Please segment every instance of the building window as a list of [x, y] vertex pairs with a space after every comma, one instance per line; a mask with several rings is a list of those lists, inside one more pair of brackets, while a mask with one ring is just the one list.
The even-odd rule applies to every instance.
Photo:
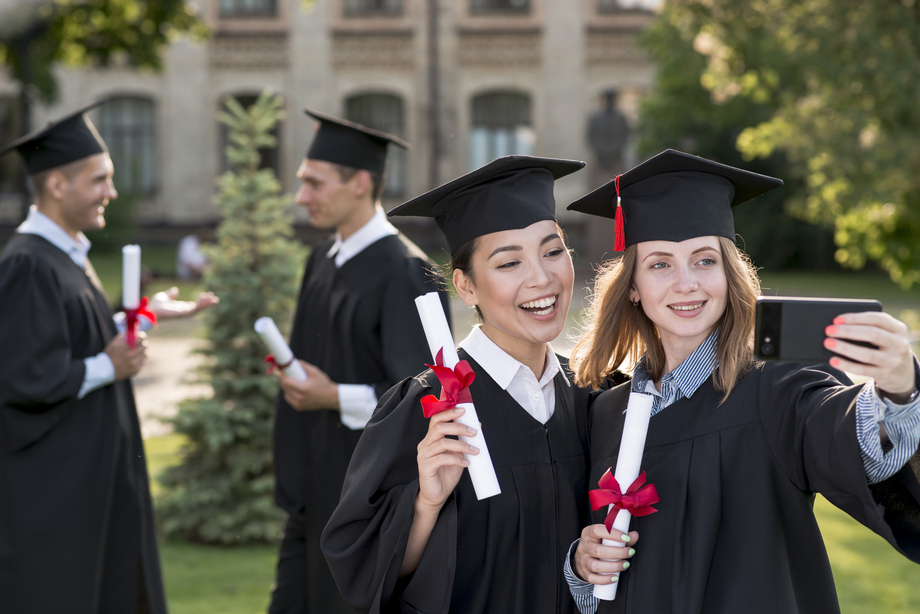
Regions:
[[114, 182], [118, 191], [126, 195], [153, 195], [157, 189], [157, 159], [155, 105], [153, 101], [146, 98], [125, 96], [110, 98], [99, 107], [98, 128], [100, 135], [108, 146], [115, 170]]
[[625, 10], [652, 10], [658, 8], [663, 2], [663, 0], [597, 0], [597, 9], [599, 13], [612, 13]]
[[469, 157], [470, 169], [475, 169], [499, 157], [514, 154], [532, 155], [535, 148], [535, 133], [532, 127], [530, 98], [525, 95], [510, 93], [491, 93], [475, 97], [472, 102], [472, 127], [470, 136]]
[[[276, 177], [280, 177], [280, 143], [281, 123], [278, 122], [270, 133], [275, 137], [276, 142], [274, 147], [259, 148], [260, 160], [260, 169], [272, 169], [275, 173]], [[227, 156], [226, 150], [230, 143], [229, 138], [229, 127], [221, 121], [220, 126], [220, 173], [229, 172], [232, 168]], [[231, 96], [246, 110], [257, 102], [259, 94], [241, 94]], [[228, 111], [227, 106], [221, 103], [221, 111]]]
[[[346, 119], [404, 139], [405, 133], [404, 105], [400, 97], [384, 94], [366, 94], [350, 97], [346, 102]], [[407, 178], [407, 152], [403, 148], [391, 145], [388, 152], [387, 167], [387, 179], [382, 196], [397, 198], [405, 195]]]
[[273, 17], [277, 16], [277, 0], [219, 0], [219, 15], [223, 18], [252, 17]]
[[525, 13], [529, 12], [531, 3], [530, 0], [470, 0], [471, 13], [477, 14], [488, 13]]
[[403, 4], [402, 0], [344, 0], [344, 14], [347, 16], [395, 16], [402, 15], [403, 11]]
[[[23, 166], [18, 155], [8, 154], [0, 157], [0, 197], [21, 193], [24, 184], [23, 179]], [[12, 142], [21, 136], [20, 129], [18, 101], [14, 96], [0, 96], [0, 143], [5, 144]]]

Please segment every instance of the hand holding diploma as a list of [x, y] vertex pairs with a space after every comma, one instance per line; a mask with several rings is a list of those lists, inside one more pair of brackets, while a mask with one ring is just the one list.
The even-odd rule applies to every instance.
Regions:
[[[610, 535], [626, 535], [632, 514], [645, 515], [656, 511], [650, 505], [659, 501], [653, 485], [646, 484], [644, 473], [640, 475], [640, 469], [652, 406], [652, 396], [640, 393], [630, 393], [614, 476], [609, 469], [599, 482], [600, 489], [590, 492], [592, 508], [598, 510], [608, 503], [608, 515], [604, 527]], [[629, 563], [613, 570], [614, 576], [602, 576], [608, 578], [605, 584], [595, 584], [594, 596], [602, 600], [614, 600], [616, 595], [616, 578]], [[601, 546], [612, 548], [621, 547], [621, 541], [602, 539]], [[595, 552], [599, 552], [594, 544], [585, 544], [585, 551], [594, 545]], [[589, 566], [588, 570], [578, 569], [583, 574], [592, 571]], [[580, 542], [579, 550], [584, 552]], [[596, 564], [593, 571], [599, 570]], [[579, 558], [576, 554], [576, 564]]]
[[[467, 447], [457, 451], [464, 452], [465, 459], [476, 494], [479, 500], [500, 494], [501, 490], [498, 482], [485, 439], [481, 432], [479, 420], [473, 403], [466, 389], [475, 377], [467, 363], [459, 360], [438, 293], [434, 292], [416, 298], [415, 301], [431, 352], [435, 362], [434, 370], [442, 384], [442, 399], [423, 399], [423, 403], [431, 406], [425, 410], [426, 416], [432, 419], [439, 414], [432, 412], [449, 413], [448, 406], [454, 406], [463, 412], [453, 412], [448, 420], [454, 419], [467, 429], [458, 429], [448, 434], [456, 434]], [[429, 434], [423, 443], [432, 436], [433, 425], [429, 424]], [[473, 449], [478, 451], [474, 454], [466, 453]]]

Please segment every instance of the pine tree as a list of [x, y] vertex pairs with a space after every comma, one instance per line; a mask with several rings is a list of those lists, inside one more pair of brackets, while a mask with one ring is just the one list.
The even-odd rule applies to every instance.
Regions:
[[217, 231], [217, 245], [208, 252], [211, 264], [205, 278], [206, 284], [222, 301], [208, 312], [206, 327], [209, 344], [202, 378], [213, 386], [213, 397], [186, 400], [172, 422], [176, 431], [188, 438], [187, 453], [181, 464], [167, 469], [160, 478], [167, 492], [157, 501], [162, 534], [198, 542], [231, 544], [274, 541], [280, 529], [281, 514], [273, 502], [274, 479], [271, 446], [274, 401], [278, 388], [276, 379], [265, 374], [265, 348], [252, 326], [257, 318], [270, 315], [282, 328], [290, 321], [304, 250], [293, 238], [292, 220], [285, 210], [292, 199], [281, 194], [281, 186], [272, 169], [260, 169], [260, 148], [273, 147], [277, 141], [270, 133], [283, 116], [281, 99], [266, 90], [248, 110], [229, 97], [219, 119], [229, 127], [228, 159], [233, 169], [220, 177], [215, 201], [225, 216]]

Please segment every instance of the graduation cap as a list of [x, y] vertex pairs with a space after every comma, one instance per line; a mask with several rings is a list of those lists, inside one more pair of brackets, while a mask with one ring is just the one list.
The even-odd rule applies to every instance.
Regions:
[[425, 193], [391, 210], [388, 216], [412, 216], [433, 217], [447, 239], [451, 254], [468, 241], [493, 232], [525, 228], [536, 222], [555, 219], [554, 181], [584, 167], [585, 162], [521, 155], [512, 155], [499, 158], [475, 170]]
[[79, 109], [64, 117], [5, 146], [0, 152], [1, 156], [16, 148], [24, 160], [28, 174], [32, 175], [68, 164], [96, 154], [109, 152], [106, 145], [88, 117], [85, 113], [99, 105], [104, 101], [96, 101]]
[[349, 167], [382, 173], [385, 169], [387, 149], [389, 142], [408, 150], [409, 144], [393, 135], [366, 127], [356, 123], [324, 114], [308, 109], [304, 109], [305, 113], [319, 122], [312, 144], [306, 154], [306, 158], [329, 162]]
[[568, 209], [617, 220], [614, 251], [621, 251], [631, 245], [651, 240], [679, 241], [702, 236], [721, 236], [734, 239], [735, 233], [731, 208], [782, 185], [782, 180], [740, 169], [674, 150], [669, 149], [644, 162], [569, 205]]

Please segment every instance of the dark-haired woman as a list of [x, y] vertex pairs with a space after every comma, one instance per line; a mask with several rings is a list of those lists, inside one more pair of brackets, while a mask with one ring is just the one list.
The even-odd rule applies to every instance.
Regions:
[[[749, 259], [735, 247], [731, 207], [779, 185], [780, 181], [669, 150], [632, 170], [569, 207], [587, 213], [614, 217], [617, 199], [621, 196], [625, 254], [601, 272], [596, 282], [592, 327], [572, 354], [577, 383], [596, 386], [621, 365], [633, 366], [633, 381], [602, 393], [591, 406], [589, 485], [595, 485], [607, 467], [615, 467], [629, 391], [652, 394], [654, 404], [641, 468], [660, 496], [656, 513], [632, 519], [642, 539], [642, 547], [619, 578], [616, 600], [601, 602], [598, 612], [663, 613], [761, 612], [839, 613], [831, 569], [812, 509], [817, 492], [920, 563], [920, 486], [918, 368], [905, 325], [884, 313], [842, 313], [826, 330], [825, 347], [836, 353], [829, 366], [756, 362], [753, 355], [754, 307], [761, 288]], [[567, 572], [581, 611], [595, 611], [589, 583], [607, 583], [626, 567], [600, 540], [608, 535], [603, 524], [585, 527], [573, 558], [578, 579]], [[875, 380], [864, 385], [845, 385], [839, 369]], [[605, 509], [592, 515], [595, 523], [602, 523]], [[871, 342], [877, 349], [858, 346], [853, 341]]]
[[576, 611], [562, 574], [563, 557], [587, 520], [584, 444], [585, 402], [575, 403], [575, 389], [549, 343], [561, 333], [571, 299], [574, 275], [571, 259], [554, 215], [553, 181], [582, 167], [583, 163], [512, 155], [499, 159], [399, 207], [390, 214], [434, 216], [446, 236], [452, 253], [454, 286], [461, 299], [477, 309], [482, 321], [461, 344], [460, 358], [468, 361], [477, 375], [470, 388], [502, 493], [482, 500], [476, 498], [463, 455], [478, 451], [455, 437], [472, 433], [455, 419], [461, 410], [448, 410], [425, 419], [420, 401], [427, 394], [439, 395], [441, 386], [431, 370], [397, 385], [382, 398], [359, 443], [347, 475], [340, 503], [323, 533], [322, 546], [342, 594], [362, 612], [555, 613]]

